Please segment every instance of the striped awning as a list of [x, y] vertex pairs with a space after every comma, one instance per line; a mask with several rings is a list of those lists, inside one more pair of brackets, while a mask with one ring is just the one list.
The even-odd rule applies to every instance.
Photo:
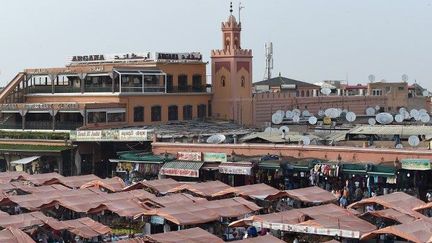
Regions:
[[199, 176], [199, 171], [202, 166], [203, 166], [204, 162], [198, 161], [173, 161], [171, 162], [166, 162], [161, 168], [159, 173], [162, 175], [174, 176], [189, 177], [193, 177], [198, 178]]

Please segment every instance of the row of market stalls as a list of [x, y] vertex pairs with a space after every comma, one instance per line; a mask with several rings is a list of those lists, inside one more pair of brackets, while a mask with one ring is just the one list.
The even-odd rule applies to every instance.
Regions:
[[[228, 240], [238, 240], [242, 234], [255, 227], [265, 238], [252, 238], [243, 242], [270, 242], [291, 241], [296, 238], [307, 242], [325, 242], [334, 239], [356, 241], [364, 239], [378, 239], [382, 236], [421, 242], [432, 234], [426, 230], [432, 223], [430, 218], [432, 205], [405, 193], [398, 192], [367, 198], [354, 203], [345, 209], [337, 205], [337, 197], [332, 193], [316, 186], [287, 190], [281, 190], [266, 184], [253, 184], [233, 187], [220, 181], [196, 182], [177, 181], [171, 178], [140, 181], [128, 186], [118, 178], [102, 179], [92, 176], [62, 177], [54, 173], [37, 175], [29, 175], [22, 172], [1, 173], [0, 228], [8, 235], [22, 231], [36, 240], [41, 236], [69, 238], [77, 237], [88, 240], [109, 241], [111, 234], [122, 235], [137, 234], [136, 238], [124, 242], [179, 242], [172, 239], [198, 239], [202, 242], [209, 239]], [[423, 231], [424, 236], [418, 236], [409, 226]], [[402, 233], [403, 225], [408, 228]]]

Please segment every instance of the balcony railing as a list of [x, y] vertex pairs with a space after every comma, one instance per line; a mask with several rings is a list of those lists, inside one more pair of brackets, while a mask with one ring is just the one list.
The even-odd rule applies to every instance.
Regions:
[[202, 93], [206, 92], [206, 86], [174, 86], [170, 87], [167, 87], [167, 93], [192, 93], [190, 92]]

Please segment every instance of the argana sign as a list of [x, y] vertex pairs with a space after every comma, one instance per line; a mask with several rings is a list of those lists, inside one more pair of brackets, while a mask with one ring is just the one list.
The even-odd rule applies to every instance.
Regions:
[[70, 139], [77, 142], [84, 141], [152, 141], [154, 134], [154, 130], [142, 129], [115, 129], [111, 130], [79, 130], [70, 132]]

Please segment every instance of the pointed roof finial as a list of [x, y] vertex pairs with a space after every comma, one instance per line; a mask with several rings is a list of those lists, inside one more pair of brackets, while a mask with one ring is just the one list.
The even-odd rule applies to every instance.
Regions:
[[230, 2], [230, 13], [232, 16], [233, 9], [232, 2]]

